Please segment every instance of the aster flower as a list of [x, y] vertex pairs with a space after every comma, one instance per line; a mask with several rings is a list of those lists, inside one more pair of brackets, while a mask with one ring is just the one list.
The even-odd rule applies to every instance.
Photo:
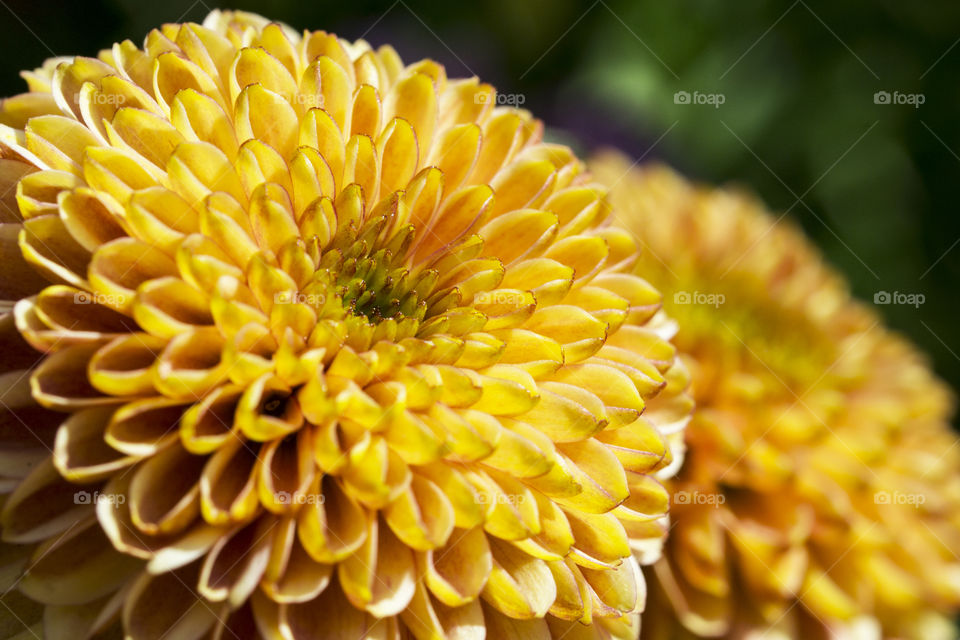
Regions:
[[169, 24], [148, 34], [142, 50], [127, 40], [93, 58], [56, 59], [25, 75], [31, 92], [2, 102], [2, 289], [9, 313], [2, 319], [4, 427], [0, 448], [3, 465], [4, 608], [17, 618], [1, 622], [6, 632], [42, 628], [47, 638], [77, 638], [121, 630], [128, 638], [632, 638], [637, 632], [646, 589], [637, 559], [654, 560], [666, 529], [667, 492], [659, 482], [679, 464], [676, 444], [692, 407], [658, 292], [631, 272], [637, 249], [629, 233], [613, 225], [603, 190], [588, 182], [569, 148], [541, 143], [541, 124], [524, 111], [496, 107], [494, 89], [473, 79], [453, 80], [433, 61], [404, 65], [394, 51], [317, 32], [302, 34], [250, 14], [213, 12], [203, 24]]
[[754, 200], [738, 192], [695, 187], [664, 167], [633, 169], [625, 158], [613, 153], [597, 157], [591, 167], [597, 179], [611, 187], [611, 198], [621, 220], [636, 233], [647, 250], [638, 266], [664, 293], [666, 306], [682, 326], [675, 343], [688, 359], [698, 411], [686, 434], [688, 450], [684, 466], [671, 486], [673, 527], [661, 562], [655, 565], [650, 611], [644, 618], [644, 638], [711, 637], [751, 637], [752, 630], [786, 638], [847, 637], [935, 638], [955, 635], [947, 617], [960, 603], [960, 453], [948, 423], [953, 399], [912, 346], [880, 326], [874, 313], [850, 298], [844, 283], [796, 228], [783, 219], [774, 219]]

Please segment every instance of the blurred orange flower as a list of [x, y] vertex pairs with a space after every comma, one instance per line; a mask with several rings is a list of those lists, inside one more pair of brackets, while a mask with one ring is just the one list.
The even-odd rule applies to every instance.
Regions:
[[960, 449], [948, 423], [953, 409], [952, 396], [910, 344], [882, 327], [875, 313], [850, 298], [845, 284], [797, 229], [782, 217], [775, 219], [756, 201], [736, 191], [695, 187], [665, 167], [632, 168], [626, 158], [614, 153], [598, 156], [589, 168], [607, 186], [621, 222], [635, 233], [646, 251], [638, 269], [664, 292], [666, 309], [681, 323], [676, 343], [689, 362], [698, 410], [687, 432], [687, 462], [671, 487], [673, 525], [663, 558], [651, 573], [656, 584], [644, 624], [644, 638], [719, 637], [826, 637], [953, 638], [955, 632], [949, 618], [960, 602]]

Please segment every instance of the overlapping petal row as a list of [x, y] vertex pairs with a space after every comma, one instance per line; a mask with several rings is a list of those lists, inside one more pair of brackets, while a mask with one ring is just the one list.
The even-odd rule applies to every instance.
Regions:
[[688, 359], [698, 411], [686, 434], [688, 450], [683, 469], [671, 484], [673, 528], [662, 559], [650, 573], [656, 586], [644, 622], [644, 638], [682, 638], [678, 622], [690, 637], [741, 637], [759, 629], [786, 638], [848, 637], [953, 638], [949, 616], [960, 607], [960, 452], [948, 422], [953, 398], [910, 344], [881, 327], [875, 314], [850, 298], [845, 286], [796, 228], [772, 217], [752, 199], [734, 191], [695, 187], [662, 166], [631, 170], [628, 160], [612, 153], [597, 157], [591, 167], [597, 180], [612, 186], [611, 203], [648, 250], [639, 267], [664, 293], [666, 307], [682, 326], [675, 343]]
[[[3, 420], [2, 432], [4, 599], [23, 624], [42, 626], [47, 638], [78, 638], [119, 631], [132, 638], [635, 638], [646, 593], [637, 558], [655, 560], [665, 531], [668, 494], [658, 480], [674, 470], [691, 404], [658, 292], [631, 271], [638, 251], [629, 233], [613, 225], [603, 189], [585, 179], [581, 164], [567, 148], [541, 143], [541, 124], [524, 111], [497, 107], [493, 88], [474, 79], [452, 80], [430, 60], [404, 66], [393, 50], [344, 41], [324, 32], [298, 33], [250, 14], [213, 12], [204, 24], [167, 25], [148, 34], [143, 49], [125, 41], [93, 58], [57, 59], [26, 75], [30, 92], [2, 102], [0, 148], [2, 276]], [[14, 620], [3, 620], [6, 635], [24, 631]]]

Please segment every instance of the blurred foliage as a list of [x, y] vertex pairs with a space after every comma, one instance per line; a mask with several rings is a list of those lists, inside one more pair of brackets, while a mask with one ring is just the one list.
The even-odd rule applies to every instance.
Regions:
[[[257, 11], [300, 28], [320, 28], [379, 44], [391, 42], [406, 60], [430, 56], [446, 64], [452, 76], [477, 74], [506, 93], [523, 95], [524, 104], [583, 152], [601, 145], [617, 145], [636, 157], [664, 160], [699, 180], [715, 183], [735, 182], [757, 192], [776, 211], [795, 216], [821, 246], [831, 262], [848, 274], [856, 294], [869, 302], [877, 291], [925, 294], [922, 307], [888, 306], [879, 308], [889, 322], [929, 350], [941, 374], [960, 388], [960, 325], [955, 290], [960, 277], [960, 221], [960, 129], [955, 120], [960, 94], [960, 4], [946, 0], [905, 3], [890, 0], [846, 3], [800, 0], [793, 3], [625, 0], [491, 0], [469, 3], [440, 3], [423, 0], [324, 2], [237, 0], [235, 7]], [[201, 0], [170, 0], [160, 3], [125, 0], [31, 2], [8, 0], [1, 9], [0, 94], [21, 92], [18, 70], [36, 66], [49, 55], [89, 54], [119, 39], [140, 40], [150, 27], [166, 21], [201, 20], [210, 8]], [[923, 94], [922, 106], [874, 104], [876, 91]], [[722, 106], [675, 104], [676, 91], [723, 94]]]
[[[647, 144], [673, 126], [654, 152], [693, 176], [712, 182], [736, 181], [758, 192], [774, 210], [796, 216], [834, 264], [847, 274], [857, 295], [870, 302], [877, 291], [920, 293], [927, 299], [923, 307], [887, 306], [879, 308], [891, 324], [924, 346], [955, 387], [960, 379], [960, 327], [955, 319], [955, 290], [960, 272], [960, 250], [947, 253], [960, 237], [960, 179], [960, 130], [955, 121], [960, 63], [960, 6], [955, 3], [856, 3], [796, 2], [792, 4], [687, 2], [627, 4], [615, 9], [633, 31], [614, 21], [599, 25], [569, 96], [597, 87], [598, 99], [629, 130], [643, 131], [643, 138], [631, 142], [635, 156], [643, 153]], [[674, 104], [675, 91], [723, 94], [722, 106]], [[921, 106], [874, 104], [877, 91], [923, 95]]]

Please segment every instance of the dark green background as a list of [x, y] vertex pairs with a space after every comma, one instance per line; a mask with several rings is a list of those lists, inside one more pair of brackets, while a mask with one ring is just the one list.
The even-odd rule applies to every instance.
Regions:
[[[787, 210], [807, 229], [835, 265], [848, 275], [857, 294], [869, 302], [877, 291], [924, 294], [923, 306], [884, 306], [881, 310], [891, 325], [908, 334], [930, 353], [939, 372], [957, 388], [960, 384], [960, 326], [956, 291], [960, 266], [960, 222], [960, 127], [956, 122], [960, 93], [960, 4], [950, 1], [890, 2], [784, 2], [680, 0], [575, 2], [567, 0], [461, 2], [371, 1], [310, 2], [287, 0], [274, 2], [237, 2], [238, 7], [254, 10], [300, 28], [322, 28], [351, 39], [363, 36], [375, 44], [392, 43], [407, 61], [429, 56], [447, 64], [450, 76], [477, 74], [507, 94], [521, 94], [529, 108], [582, 152], [601, 145], [617, 145], [636, 157], [664, 160], [699, 180], [740, 183], [756, 191], [777, 211]], [[52, 54], [91, 54], [121, 38], [140, 41], [150, 27], [166, 21], [201, 20], [211, 6], [199, 1], [88, 0], [44, 3], [3, 0], [0, 10], [0, 94], [21, 92], [18, 70], [36, 66]], [[723, 106], [674, 104], [677, 90], [724, 94]], [[922, 106], [874, 104], [875, 91], [923, 94]]]

